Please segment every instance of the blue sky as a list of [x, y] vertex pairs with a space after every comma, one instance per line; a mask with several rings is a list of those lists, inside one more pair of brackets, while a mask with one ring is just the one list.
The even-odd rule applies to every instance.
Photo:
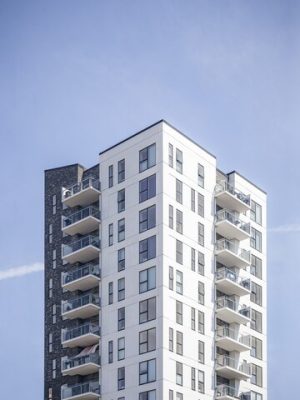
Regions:
[[240, 0], [106, 1], [94, 0], [34, 1], [0, 0], [0, 89], [1, 213], [0, 233], [1, 241], [0, 264], [0, 361], [1, 398], [21, 398], [25, 400], [41, 400], [43, 384], [43, 275], [42, 271], [7, 279], [4, 270], [43, 262], [43, 169], [78, 162], [90, 166], [96, 163], [99, 151], [163, 117], [217, 156], [219, 167], [227, 172], [235, 168], [269, 192], [269, 254], [269, 376], [270, 400], [299, 398], [297, 386], [299, 350], [296, 346], [300, 336], [299, 308], [300, 300], [300, 272], [295, 251], [299, 246], [300, 233], [299, 198], [300, 169], [297, 164], [300, 146], [300, 23], [300, 2], [288, 0]]

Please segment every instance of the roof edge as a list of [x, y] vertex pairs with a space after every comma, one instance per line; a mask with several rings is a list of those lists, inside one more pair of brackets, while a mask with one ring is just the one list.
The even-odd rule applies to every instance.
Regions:
[[255, 187], [259, 190], [266, 195], [267, 195], [267, 192], [251, 181], [247, 178], [240, 174], [238, 171], [234, 170], [230, 172], [226, 175], [236, 174], [240, 176], [241, 178], [245, 180], [249, 183]]
[[82, 165], [78, 163], [74, 163], [74, 164], [65, 165], [65, 166], [58, 167], [47, 169], [44, 170], [45, 173], [51, 171], [57, 170], [59, 169], [68, 168], [76, 166], [83, 168], [85, 171], [85, 167]]

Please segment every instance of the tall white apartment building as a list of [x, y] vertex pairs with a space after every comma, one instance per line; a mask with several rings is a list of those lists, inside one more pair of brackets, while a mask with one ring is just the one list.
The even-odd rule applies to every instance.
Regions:
[[266, 193], [237, 172], [224, 173], [218, 169], [215, 157], [165, 121], [162, 120], [100, 153], [98, 164], [87, 170], [77, 164], [46, 171], [45, 265], [45, 400], [237, 400], [267, 400], [266, 235]]

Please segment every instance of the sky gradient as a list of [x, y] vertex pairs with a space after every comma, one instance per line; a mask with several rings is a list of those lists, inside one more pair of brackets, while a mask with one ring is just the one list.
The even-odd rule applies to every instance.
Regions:
[[[0, 293], [1, 320], [0, 325], [0, 366], [1, 398], [41, 400], [43, 388], [43, 274], [40, 266], [43, 260], [43, 169], [79, 162], [87, 167], [95, 164], [100, 151], [158, 120], [165, 119], [217, 156], [219, 169], [229, 172], [234, 168], [268, 192], [269, 258], [268, 264], [269, 336], [269, 400], [298, 399], [297, 388], [300, 328], [299, 315], [300, 293], [300, 271], [294, 249], [299, 248], [300, 230], [299, 202], [300, 172], [298, 161], [300, 145], [300, 2], [288, 0], [234, 0], [111, 1], [97, 0], [32, 1], [0, 0], [0, 148], [1, 154]], [[7, 276], [7, 269], [23, 266], [22, 272]]]

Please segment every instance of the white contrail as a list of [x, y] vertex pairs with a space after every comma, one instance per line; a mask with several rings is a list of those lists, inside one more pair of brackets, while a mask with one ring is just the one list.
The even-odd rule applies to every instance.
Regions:
[[269, 232], [280, 233], [291, 233], [300, 232], [300, 224], [289, 224], [285, 225], [282, 225], [277, 227], [271, 228], [270, 227]]
[[38, 262], [28, 265], [14, 267], [4, 270], [0, 270], [0, 280], [3, 280], [12, 278], [16, 278], [36, 272], [38, 272], [44, 270], [44, 264]]

